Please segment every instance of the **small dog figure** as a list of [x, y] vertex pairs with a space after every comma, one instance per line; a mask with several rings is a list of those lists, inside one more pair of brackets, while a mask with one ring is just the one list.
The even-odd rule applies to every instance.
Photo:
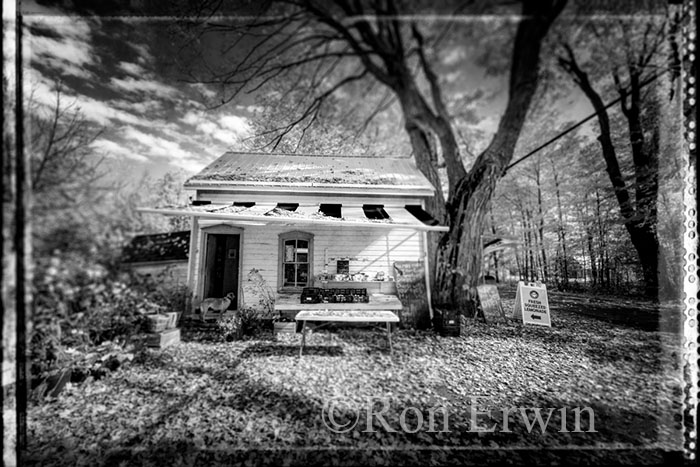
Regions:
[[220, 314], [226, 311], [235, 297], [235, 294], [232, 292], [227, 294], [224, 298], [207, 298], [202, 301], [199, 307], [202, 321], [205, 321], [206, 314], [211, 310], [216, 311]]

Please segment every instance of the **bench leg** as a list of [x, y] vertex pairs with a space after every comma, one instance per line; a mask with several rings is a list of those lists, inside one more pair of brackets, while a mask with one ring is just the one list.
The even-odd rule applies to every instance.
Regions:
[[391, 323], [389, 322], [386, 323], [387, 330], [387, 334], [389, 346], [390, 354], [393, 352], [391, 336]]
[[306, 320], [302, 321], [302, 330], [301, 328], [302, 338], [300, 348], [299, 358], [300, 356], [301, 358], [305, 342], [306, 328], [305, 330]]

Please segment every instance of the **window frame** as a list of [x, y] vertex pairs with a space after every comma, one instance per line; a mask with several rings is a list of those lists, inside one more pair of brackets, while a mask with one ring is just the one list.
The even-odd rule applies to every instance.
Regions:
[[[313, 252], [313, 244], [314, 234], [308, 232], [295, 230], [279, 234], [278, 242], [279, 246], [278, 251], [278, 291], [285, 292], [301, 292], [304, 287], [309, 287], [313, 286], [314, 277], [313, 270], [313, 263], [314, 259]], [[307, 284], [302, 286], [284, 286], [284, 265], [288, 263], [285, 262], [285, 242], [290, 240], [303, 240], [308, 242], [308, 277]]]

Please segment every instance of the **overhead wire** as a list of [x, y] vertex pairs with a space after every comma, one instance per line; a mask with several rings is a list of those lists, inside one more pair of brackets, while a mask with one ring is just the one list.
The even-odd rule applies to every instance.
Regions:
[[[511, 168], [535, 154], [576, 129], [598, 115], [598, 112], [594, 112], [578, 122], [557, 135], [553, 137], [546, 142], [521, 157], [506, 167], [504, 174]], [[658, 72], [640, 84], [640, 88], [643, 88], [660, 77], [665, 72]], [[603, 108], [605, 110], [618, 103], [626, 96], [621, 96], [607, 103]]]

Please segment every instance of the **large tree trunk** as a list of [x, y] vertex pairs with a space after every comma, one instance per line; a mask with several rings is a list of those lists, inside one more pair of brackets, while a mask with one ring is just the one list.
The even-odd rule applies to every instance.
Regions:
[[482, 256], [482, 246], [481, 235], [489, 205], [498, 180], [502, 177], [511, 158], [533, 96], [536, 91], [541, 43], [553, 20], [565, 4], [560, 2], [525, 1], [523, 5], [523, 18], [518, 27], [514, 44], [509, 85], [509, 100], [491, 144], [477, 159], [467, 176], [460, 180], [450, 194], [447, 206], [447, 212], [450, 222], [450, 231], [443, 236], [440, 243], [440, 259], [437, 281], [440, 300], [447, 300], [461, 307], [468, 315], [475, 312], [475, 290], [481, 274]]
[[[415, 158], [418, 169], [426, 176], [436, 189], [435, 196], [426, 201], [426, 209], [430, 213], [443, 225], [446, 220], [445, 202], [440, 180], [435, 168], [437, 164], [432, 163], [437, 159], [434, 149], [429, 140], [429, 135], [420, 129], [415, 123], [407, 121], [405, 125], [406, 130], [409, 135]], [[427, 243], [426, 248], [428, 257], [429, 273], [432, 294], [436, 292], [434, 277], [436, 273], [439, 235], [434, 232], [429, 232], [427, 236]], [[425, 316], [416, 322], [425, 322]]]
[[651, 298], [657, 298], [659, 290], [659, 244], [656, 230], [650, 226], [642, 223], [626, 223], [625, 225], [630, 235], [631, 240], [636, 251], [642, 268], [645, 290], [645, 295]]

